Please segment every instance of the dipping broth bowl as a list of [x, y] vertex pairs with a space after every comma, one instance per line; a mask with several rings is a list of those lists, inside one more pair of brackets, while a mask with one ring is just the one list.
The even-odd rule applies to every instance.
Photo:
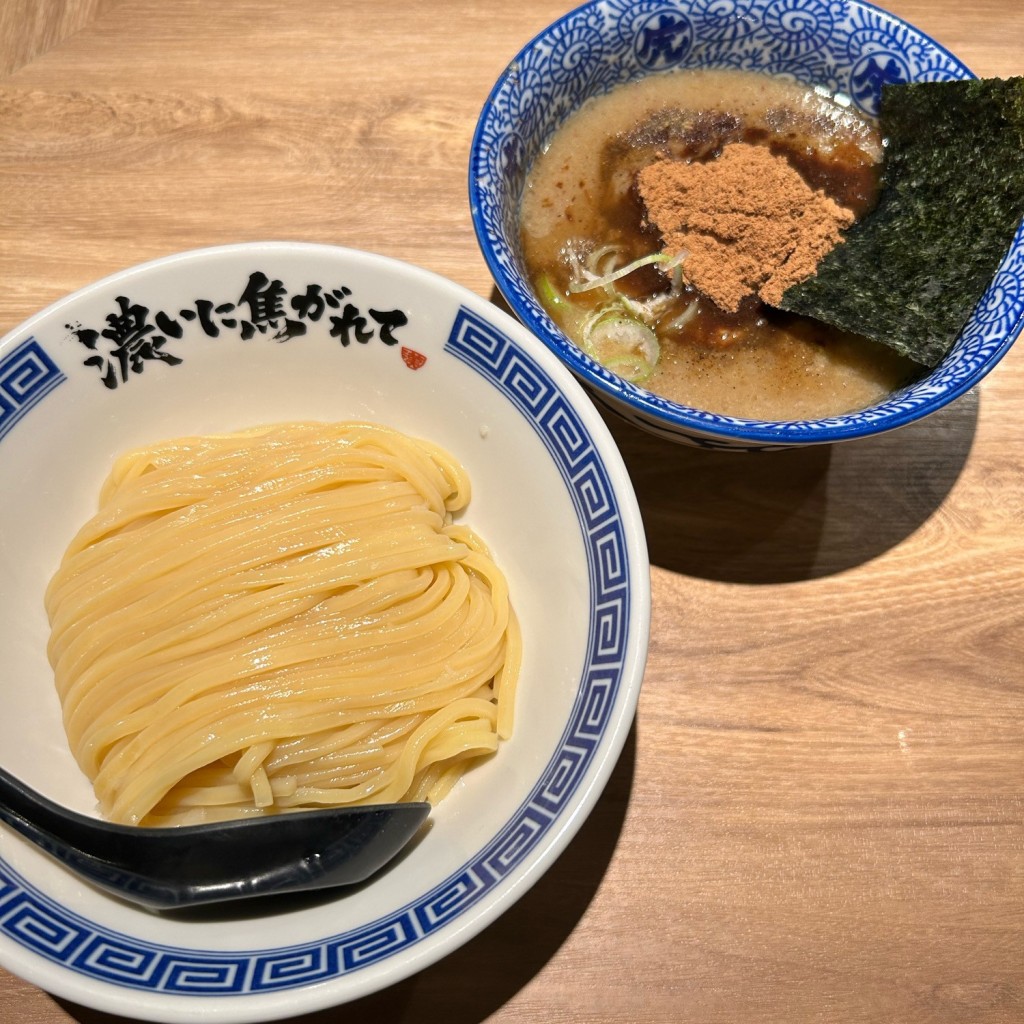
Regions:
[[973, 78], [972, 71], [939, 44], [906, 22], [870, 4], [847, 0], [596, 0], [568, 13], [529, 42], [500, 75], [481, 112], [472, 145], [469, 173], [471, 210], [478, 241], [499, 290], [518, 317], [583, 381], [594, 399], [642, 429], [674, 442], [708, 448], [764, 450], [863, 438], [910, 424], [941, 408], [976, 385], [1007, 352], [1024, 325], [1024, 229], [1020, 229], [985, 292], [946, 357], [937, 367], [879, 402], [861, 410], [824, 419], [768, 421], [713, 414], [670, 401], [615, 375], [578, 348], [554, 323], [535, 296], [525, 270], [518, 225], [519, 207], [529, 169], [555, 130], [584, 102], [638, 77], [686, 68], [725, 68], [758, 71], [825, 88], [872, 116], [878, 113], [883, 83]]

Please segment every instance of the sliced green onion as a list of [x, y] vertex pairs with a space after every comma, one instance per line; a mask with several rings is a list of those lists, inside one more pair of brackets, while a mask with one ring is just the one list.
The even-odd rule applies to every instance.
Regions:
[[636, 384], [642, 383], [650, 377], [655, 367], [640, 355], [624, 355], [611, 358], [603, 364], [607, 368], [629, 382]]
[[673, 270], [672, 276], [671, 295], [676, 298], [681, 294], [683, 287], [683, 277], [681, 265], [677, 264]]
[[568, 301], [564, 293], [557, 290], [547, 273], [538, 278], [536, 283], [538, 296], [543, 304], [551, 311], [567, 305]]
[[679, 331], [696, 316], [698, 309], [698, 304], [696, 300], [688, 305], [684, 311], [677, 316], [667, 325], [667, 330]]
[[604, 287], [644, 266], [659, 263], [665, 264], [663, 270], [667, 272], [682, 263], [688, 254], [685, 252], [672, 256], [660, 251], [640, 258], [625, 266], [602, 276], [584, 280], [572, 280], [567, 289], [574, 294]]
[[650, 362], [656, 362], [660, 354], [660, 347], [655, 333], [650, 327], [634, 318], [618, 313], [612, 312], [600, 318], [588, 329], [584, 340], [586, 346], [599, 361], [626, 352], [636, 352], [642, 355]]
[[600, 310], [583, 327], [583, 346], [588, 355], [626, 379], [635, 383], [650, 376], [660, 357], [660, 347], [656, 334], [650, 327], [633, 317], [625, 315], [616, 308]]
[[616, 297], [622, 305], [632, 316], [649, 324], [652, 320], [647, 304], [633, 299], [620, 293]]
[[598, 276], [602, 275], [602, 263], [610, 256], [617, 256], [623, 252], [623, 246], [616, 244], [608, 244], [595, 250], [587, 257], [586, 264], [586, 269], [591, 273]]
[[642, 301], [634, 299], [620, 293], [616, 293], [617, 300], [630, 314], [652, 327], [656, 327], [667, 306], [675, 301], [671, 294], [661, 293]]

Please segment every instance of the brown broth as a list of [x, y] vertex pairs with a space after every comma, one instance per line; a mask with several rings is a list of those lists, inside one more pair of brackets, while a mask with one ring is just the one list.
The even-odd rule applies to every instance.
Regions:
[[[579, 345], [581, 320], [610, 301], [604, 290], [568, 295], [572, 269], [569, 252], [584, 256], [610, 244], [616, 246], [615, 266], [622, 266], [660, 249], [660, 236], [647, 222], [635, 182], [637, 170], [662, 156], [690, 160], [711, 159], [732, 141], [764, 145], [786, 158], [810, 183], [861, 217], [877, 200], [882, 142], [874, 123], [818, 90], [757, 73], [727, 70], [700, 70], [649, 76], [588, 102], [562, 126], [530, 170], [521, 206], [520, 230], [527, 271], [535, 286], [545, 277], [555, 293], [569, 300], [550, 306], [549, 313]], [[617, 290], [631, 299], [658, 306], [655, 327], [661, 347], [660, 362], [643, 386], [681, 404], [729, 415], [777, 420], [827, 417], [862, 408], [885, 397], [919, 372], [919, 367], [882, 346], [807, 319], [778, 312], [751, 296], [735, 313], [724, 312], [687, 284], [673, 297], [670, 278], [653, 267], [644, 267], [616, 282]], [[686, 312], [683, 325], [673, 325]]]

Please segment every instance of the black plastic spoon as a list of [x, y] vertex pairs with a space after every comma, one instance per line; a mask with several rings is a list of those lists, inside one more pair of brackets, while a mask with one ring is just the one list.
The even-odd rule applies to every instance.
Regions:
[[160, 910], [274, 894], [322, 889], [363, 881], [392, 859], [409, 841], [429, 814], [429, 803], [386, 804], [305, 811], [219, 823], [162, 828], [115, 825], [64, 809], [0, 769], [0, 818], [83, 878], [124, 899]]

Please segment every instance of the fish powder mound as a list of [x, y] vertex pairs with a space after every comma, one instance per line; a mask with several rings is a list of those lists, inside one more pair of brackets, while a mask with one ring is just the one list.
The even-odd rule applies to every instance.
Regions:
[[813, 275], [820, 260], [842, 241], [842, 230], [854, 223], [855, 215], [822, 192], [814, 190], [788, 162], [765, 147], [743, 142], [726, 145], [717, 158], [702, 163], [663, 159], [656, 161], [638, 171], [637, 184], [650, 223], [661, 233], [666, 253], [686, 256], [681, 269], [690, 283], [725, 311], [735, 312], [744, 298], [754, 294], [770, 305], [777, 305], [786, 288]]

